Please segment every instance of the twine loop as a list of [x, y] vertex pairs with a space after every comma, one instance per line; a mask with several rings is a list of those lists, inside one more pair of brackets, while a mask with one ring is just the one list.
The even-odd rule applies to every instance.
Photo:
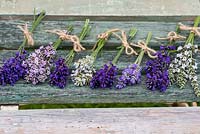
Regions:
[[23, 26], [18, 25], [17, 27], [23, 32], [24, 36], [24, 37], [27, 41], [28, 45], [34, 46], [32, 45], [34, 45], [34, 41], [32, 35], [32, 34], [33, 33], [29, 32], [27, 23]]
[[131, 45], [142, 49], [143, 51], [147, 53], [150, 58], [157, 58], [156, 54], [155, 56], [156, 52], [154, 49], [149, 48], [145, 42], [143, 41], [138, 41], [138, 43], [136, 44], [131, 43]]
[[[109, 34], [112, 34], [116, 37], [121, 40], [122, 44], [125, 48], [125, 53], [128, 55], [133, 55], [131, 54], [138, 55], [138, 54], [130, 45], [127, 40], [127, 37], [125, 31], [118, 29], [113, 29], [109, 30], [105, 32], [98, 35], [98, 38], [102, 39], [106, 39], [107, 41]], [[120, 32], [121, 34], [121, 36], [116, 33], [116, 32]]]
[[178, 23], [180, 30], [188, 30], [196, 35], [200, 36], [200, 30], [199, 32], [200, 28], [200, 27], [193, 27], [187, 26], [181, 23]]
[[48, 32], [57, 34], [61, 40], [70, 40], [73, 44], [73, 48], [75, 52], [79, 52], [85, 50], [85, 48], [80, 44], [80, 40], [79, 37], [78, 37], [75, 35], [70, 35], [66, 32], [68, 31], [59, 30], [55, 29], [56, 30], [45, 30]]
[[184, 36], [182, 36], [173, 31], [170, 32], [166, 35], [168, 36], [163, 38], [157, 37], [156, 38], [156, 39], [163, 40], [169, 40], [170, 42], [182, 39], [186, 39], [186, 37]]

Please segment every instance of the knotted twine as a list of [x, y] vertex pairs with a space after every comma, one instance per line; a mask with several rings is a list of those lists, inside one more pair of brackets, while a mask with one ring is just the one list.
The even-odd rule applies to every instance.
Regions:
[[200, 27], [193, 27], [187, 26], [181, 23], [178, 23], [180, 30], [188, 30], [196, 35], [200, 36], [200, 30], [199, 32], [200, 28]]
[[[131, 54], [138, 55], [138, 54], [130, 45], [127, 41], [127, 39], [125, 31], [118, 29], [113, 29], [109, 30], [105, 32], [98, 35], [99, 40], [100, 39], [104, 39], [107, 40], [109, 35], [109, 34], [113, 34], [115, 36], [119, 39], [121, 40], [122, 44], [125, 48], [125, 53], [128, 55], [133, 55]], [[116, 33], [117, 32], [121, 32], [121, 37]]]
[[26, 23], [24, 26], [17, 25], [19, 26], [16, 27], [21, 28], [19, 29], [23, 32], [24, 36], [24, 37], [27, 41], [28, 45], [34, 46], [32, 45], [34, 45], [34, 41], [32, 35], [32, 34], [30, 31], [29, 33], [28, 26]]
[[73, 49], [75, 52], [79, 52], [85, 50], [85, 48], [80, 44], [80, 40], [79, 37], [78, 37], [75, 35], [70, 35], [65, 32], [67, 31], [60, 30], [54, 29], [56, 30], [46, 30], [46, 32], [54, 33], [58, 35], [61, 40], [70, 40], [73, 44]]
[[173, 31], [169, 32], [169, 34], [168, 32], [167, 37], [162, 37], [164, 38], [158, 37], [156, 37], [156, 39], [163, 40], [169, 40], [170, 42], [175, 41], [181, 39], [186, 39], [186, 37], [180, 35]]
[[[156, 52], [155, 50], [148, 47], [147, 44], [143, 41], [138, 41], [138, 43], [136, 44], [131, 43], [132, 46], [138, 47], [142, 49], [143, 51], [147, 53], [150, 58], [157, 58], [156, 54], [155, 56]], [[152, 54], [153, 54], [153, 55], [152, 56]]]

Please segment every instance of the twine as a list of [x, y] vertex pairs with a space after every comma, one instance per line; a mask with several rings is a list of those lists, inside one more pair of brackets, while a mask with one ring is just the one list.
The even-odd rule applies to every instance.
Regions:
[[[157, 52], [153, 49], [149, 48], [145, 42], [143, 41], [138, 41], [138, 43], [136, 44], [131, 43], [132, 46], [138, 47], [142, 49], [142, 51], [143, 49], [145, 53], [146, 52], [150, 58], [156, 58], [158, 57], [154, 54]], [[153, 54], [155, 55], [152, 55]]]
[[200, 27], [193, 27], [187, 26], [181, 23], [178, 23], [180, 30], [188, 30], [196, 35], [200, 36], [200, 30], [199, 32], [200, 28]]
[[[105, 32], [98, 35], [98, 38], [107, 40], [110, 33], [114, 34], [113, 35], [121, 40], [122, 44], [125, 48], [125, 53], [128, 55], [133, 55], [131, 54], [138, 55], [138, 54], [130, 45], [127, 41], [127, 39], [125, 31], [118, 29], [113, 29], [109, 30]], [[121, 32], [121, 36], [120, 36], [115, 32]], [[96, 45], [93, 47], [96, 48]]]
[[75, 35], [70, 35], [66, 33], [66, 31], [59, 30], [55, 29], [56, 30], [45, 30], [48, 32], [57, 34], [61, 40], [70, 40], [73, 44], [73, 49], [75, 52], [79, 52], [85, 50], [85, 48], [80, 44], [80, 40], [79, 37], [78, 37]]
[[18, 25], [17, 27], [23, 32], [24, 36], [24, 37], [27, 41], [28, 45], [34, 46], [32, 45], [34, 45], [34, 41], [32, 35], [32, 34], [33, 33], [29, 32], [28, 27], [28, 25], [26, 24], [23, 26]]
[[180, 35], [173, 31], [170, 32], [166, 35], [168, 36], [163, 38], [159, 37], [156, 37], [156, 39], [163, 40], [169, 40], [170, 42], [182, 39], [186, 39], [186, 37]]

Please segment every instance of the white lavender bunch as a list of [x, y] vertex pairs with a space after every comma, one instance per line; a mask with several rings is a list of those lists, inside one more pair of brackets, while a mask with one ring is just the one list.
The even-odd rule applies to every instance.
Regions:
[[[199, 87], [196, 73], [197, 67], [197, 63], [195, 59], [194, 58], [195, 53], [199, 52], [198, 51], [198, 46], [196, 45], [194, 45], [194, 37], [196, 33], [195, 32], [197, 31], [191, 31], [184, 46], [180, 46], [177, 48], [177, 52], [178, 52], [175, 58], [171, 63], [169, 69], [169, 76], [171, 83], [176, 83], [181, 89], [184, 88], [188, 80], [191, 82], [191, 85], [194, 90], [194, 94], [195, 93], [197, 97], [200, 97], [200, 91]], [[184, 30], [191, 29], [196, 29], [200, 21], [200, 16], [199, 16], [195, 19], [194, 23], [194, 27], [188, 27], [182, 24], [180, 24], [180, 29]]]
[[94, 57], [92, 56], [87, 55], [85, 58], [80, 59], [76, 62], [74, 64], [75, 69], [73, 70], [72, 71], [71, 76], [72, 82], [73, 80], [74, 85], [79, 86], [81, 86], [88, 85], [90, 81], [91, 80], [93, 75], [95, 72], [94, 66], [93, 65], [94, 61]]
[[50, 74], [50, 69], [52, 62], [51, 60], [54, 55], [55, 55], [56, 51], [52, 45], [47, 45], [49, 46], [42, 46], [38, 49], [35, 50], [35, 52], [31, 53], [28, 58], [24, 61], [23, 61], [22, 65], [25, 69], [25, 75], [24, 79], [28, 82], [30, 82], [35, 85], [36, 84], [40, 82], [44, 82], [48, 77]]

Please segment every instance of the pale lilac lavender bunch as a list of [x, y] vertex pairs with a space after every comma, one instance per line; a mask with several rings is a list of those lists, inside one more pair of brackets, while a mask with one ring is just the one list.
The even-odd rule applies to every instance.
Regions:
[[137, 64], [132, 64], [130, 65], [122, 71], [122, 75], [118, 78], [116, 87], [117, 89], [121, 89], [127, 86], [131, 86], [137, 84], [141, 82], [141, 72], [142, 68]]
[[48, 77], [50, 74], [50, 68], [52, 63], [52, 59], [54, 56], [56, 52], [56, 51], [52, 45], [48, 45], [46, 46], [42, 46], [38, 49], [36, 49], [33, 53], [29, 55], [28, 59], [27, 59], [23, 62], [23, 66], [26, 70], [24, 79], [28, 82], [30, 82], [35, 85], [36, 84], [40, 82], [44, 82]]

